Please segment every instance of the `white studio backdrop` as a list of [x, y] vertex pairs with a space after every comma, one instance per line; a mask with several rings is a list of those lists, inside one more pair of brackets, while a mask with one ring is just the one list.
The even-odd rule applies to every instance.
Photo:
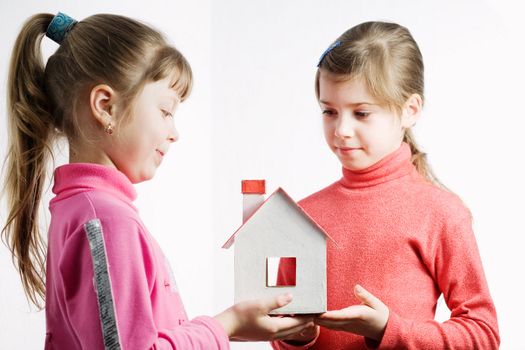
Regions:
[[[281, 185], [296, 201], [338, 179], [341, 174], [340, 165], [324, 143], [319, 110], [314, 96], [313, 81], [318, 57], [334, 39], [351, 26], [370, 20], [394, 21], [408, 27], [421, 48], [426, 68], [426, 106], [414, 133], [440, 179], [463, 199], [473, 213], [475, 233], [499, 319], [502, 349], [525, 349], [521, 333], [525, 311], [525, 282], [523, 278], [525, 231], [523, 220], [525, 189], [523, 160], [525, 123], [521, 96], [525, 79], [522, 13], [519, 2], [503, 1], [324, 1], [167, 1], [131, 2], [101, 1], [79, 2], [19, 1], [17, 8], [4, 2], [0, 4], [1, 23], [0, 82], [0, 109], [5, 116], [5, 85], [8, 61], [13, 42], [23, 21], [33, 13], [62, 11], [78, 19], [100, 12], [118, 13], [139, 19], [158, 27], [189, 60], [195, 75], [194, 89], [190, 99], [182, 105], [175, 120], [182, 138], [173, 146], [154, 180], [137, 186], [139, 195], [136, 203], [147, 226], [160, 243], [171, 262], [189, 316], [215, 315], [233, 302], [233, 251], [219, 248], [240, 224], [242, 215], [240, 181], [246, 178], [265, 178], [269, 194]], [[2, 245], [0, 252], [0, 349], [18, 348], [22, 339], [26, 349], [42, 349], [45, 329], [44, 312], [31, 312], [6, 248]], [[233, 349], [270, 349], [267, 343], [240, 343], [231, 345]], [[6, 154], [6, 119], [1, 117], [0, 157]], [[436, 319], [443, 320], [448, 317], [447, 307], [440, 303]], [[46, 51], [52, 52], [54, 44], [44, 39]], [[5, 205], [2, 201], [1, 222], [5, 221]], [[58, 161], [67, 162], [64, 150]]]

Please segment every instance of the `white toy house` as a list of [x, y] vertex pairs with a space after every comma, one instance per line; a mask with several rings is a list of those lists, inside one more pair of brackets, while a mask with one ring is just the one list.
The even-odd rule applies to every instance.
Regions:
[[[243, 224], [222, 247], [229, 248], [235, 243], [234, 255], [235, 302], [273, 296], [288, 292], [293, 293], [293, 302], [271, 313], [275, 314], [296, 314], [321, 313], [327, 311], [326, 288], [326, 248], [327, 238], [331, 239], [311, 217], [299, 207], [296, 202], [280, 187], [264, 201], [265, 180], [243, 180], [242, 184], [243, 200]], [[278, 284], [276, 278], [279, 261], [292, 267], [287, 283], [281, 279]], [[295, 279], [292, 271], [295, 264]]]

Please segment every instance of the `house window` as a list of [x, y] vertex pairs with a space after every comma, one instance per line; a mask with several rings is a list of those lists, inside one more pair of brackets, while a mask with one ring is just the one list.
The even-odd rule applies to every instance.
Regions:
[[296, 286], [296, 257], [267, 257], [266, 262], [266, 287], [275, 287]]

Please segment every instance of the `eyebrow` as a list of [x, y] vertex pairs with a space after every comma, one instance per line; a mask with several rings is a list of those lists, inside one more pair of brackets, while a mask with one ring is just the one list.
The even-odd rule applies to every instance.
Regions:
[[[364, 102], [359, 102], [349, 103], [346, 105], [351, 106], [367, 105], [377, 105], [377, 103], [375, 103], [363, 101]], [[331, 104], [329, 101], [319, 100], [320, 103], [328, 105], [332, 105]]]
[[177, 102], [181, 102], [179, 101], [181, 100], [178, 94], [175, 90], [171, 90], [173, 91], [171, 93], [167, 95], [168, 97], [173, 99]]
[[180, 104], [181, 100], [177, 93], [175, 91], [168, 93], [161, 97], [164, 98], [169, 99], [173, 103], [172, 107], [178, 104]]
[[174, 98], [174, 96], [169, 95], [166, 95], [162, 96], [160, 101], [165, 101], [163, 102], [159, 102], [164, 105], [161, 107], [164, 108], [168, 111], [172, 113], [174, 113], [176, 107], [177, 108], [178, 107], [180, 103], [180, 99], [176, 98]]

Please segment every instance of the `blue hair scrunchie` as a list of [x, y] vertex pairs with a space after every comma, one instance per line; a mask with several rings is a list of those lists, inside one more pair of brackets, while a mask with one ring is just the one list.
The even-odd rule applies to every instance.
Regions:
[[54, 41], [60, 45], [69, 32], [74, 26], [78, 22], [74, 19], [63, 13], [59, 12], [52, 20], [49, 25], [46, 32], [46, 36]]
[[328, 47], [321, 56], [318, 62], [317, 66], [318, 68], [321, 64], [326, 55], [331, 52], [334, 48], [341, 45], [343, 43], [339, 40], [337, 40]]

